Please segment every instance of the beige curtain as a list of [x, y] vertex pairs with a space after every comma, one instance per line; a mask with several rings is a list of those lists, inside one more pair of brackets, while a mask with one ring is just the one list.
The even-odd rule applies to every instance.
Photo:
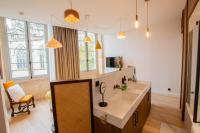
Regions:
[[78, 37], [78, 32], [77, 30], [60, 27], [54, 26], [53, 29], [54, 38], [60, 42], [64, 46], [61, 48], [59, 48], [55, 50], [55, 54], [56, 78], [58, 80], [69, 80], [78, 79], [80, 75], [79, 56]]

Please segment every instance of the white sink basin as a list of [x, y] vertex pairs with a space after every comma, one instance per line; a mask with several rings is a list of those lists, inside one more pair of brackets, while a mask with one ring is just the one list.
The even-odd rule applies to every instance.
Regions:
[[123, 119], [124, 117], [130, 109], [131, 107], [135, 102], [139, 95], [139, 94], [134, 93], [125, 91], [122, 92], [122, 91], [118, 93], [109, 99], [107, 100], [108, 104], [108, 106], [104, 108], [98, 107], [97, 108], [103, 111], [107, 114], [113, 115], [114, 116], [118, 116], [118, 118]]
[[144, 90], [147, 85], [142, 83], [130, 83], [132, 84], [128, 84], [128, 88], [140, 90]]
[[126, 102], [131, 103], [138, 97], [138, 94], [133, 93], [126, 91], [122, 92], [124, 91], [120, 92], [114, 96], [109, 100], [114, 101]]
[[105, 100], [108, 104], [108, 106], [103, 108], [98, 106], [98, 104], [95, 105], [95, 115], [101, 119], [103, 116], [107, 115], [106, 120], [109, 123], [113, 125], [122, 129], [133, 113], [142, 100], [143, 98], [150, 88], [150, 84], [146, 82], [138, 82], [136, 83], [129, 83], [128, 85], [128, 89], [124, 91], [117, 90], [118, 92], [111, 97]]

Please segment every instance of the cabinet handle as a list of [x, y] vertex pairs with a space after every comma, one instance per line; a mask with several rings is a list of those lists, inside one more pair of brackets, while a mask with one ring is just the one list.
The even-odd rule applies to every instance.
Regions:
[[139, 111], [135, 111], [134, 115], [133, 113], [134, 117], [134, 126], [137, 126], [139, 113], [137, 112]]
[[149, 90], [148, 95], [148, 101], [150, 101], [150, 97], [151, 93]]
[[135, 127], [137, 125], [136, 118], [136, 112], [132, 115], [134, 115], [134, 120], [133, 121]]
[[136, 111], [136, 123], [138, 123], [139, 119], [139, 113], [140, 112]]

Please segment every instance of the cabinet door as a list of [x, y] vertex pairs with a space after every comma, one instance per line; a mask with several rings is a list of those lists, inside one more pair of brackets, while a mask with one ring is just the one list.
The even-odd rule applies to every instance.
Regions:
[[121, 129], [118, 128], [106, 122], [104, 122], [100, 119], [96, 117], [94, 117], [94, 133], [121, 133]]
[[149, 114], [151, 107], [151, 88], [148, 93], [148, 114]]
[[136, 113], [134, 113], [130, 118], [129, 120], [123, 129], [122, 133], [137, 133], [137, 128], [136, 117]]
[[147, 118], [149, 114], [150, 106], [149, 102], [150, 98], [150, 93], [147, 93], [140, 104], [139, 105], [135, 113], [136, 113], [137, 130], [137, 133], [140, 133], [142, 130]]
[[137, 129], [138, 133], [140, 133], [142, 130], [143, 126], [145, 122], [145, 116], [146, 118], [145, 111], [145, 101], [144, 103], [145, 99], [143, 99], [143, 100], [139, 106], [137, 110]]

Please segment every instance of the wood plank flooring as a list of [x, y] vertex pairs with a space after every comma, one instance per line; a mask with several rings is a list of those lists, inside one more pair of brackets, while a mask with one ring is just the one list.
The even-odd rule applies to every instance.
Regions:
[[52, 126], [53, 117], [50, 111], [49, 105], [47, 101], [46, 100], [36, 101], [36, 108], [31, 108], [31, 113], [30, 115], [26, 114], [22, 114], [13, 118], [10, 119], [10, 133], [51, 133], [51, 124]]
[[[179, 98], [175, 97], [171, 97], [163, 96], [156, 94], [152, 94], [152, 108], [143, 130], [142, 133], [163, 133], [165, 132], [161, 132], [163, 123], [171, 125], [178, 128], [184, 128], [184, 124], [181, 120], [179, 106]], [[44, 101], [37, 101], [36, 104], [37, 108], [31, 109], [31, 114], [29, 115], [21, 115], [10, 119], [10, 127], [11, 133], [51, 133], [51, 126], [53, 119], [52, 120], [52, 115], [50, 111], [49, 105], [47, 101], [43, 100]]]
[[184, 126], [184, 122], [181, 121], [181, 118], [179, 106], [179, 98], [177, 97], [172, 97], [164, 96], [157, 94], [152, 94], [152, 106], [150, 114], [147, 120], [143, 129], [143, 133], [161, 133], [161, 125], [163, 124], [167, 124], [172, 125], [178, 128], [182, 129], [186, 128]]

